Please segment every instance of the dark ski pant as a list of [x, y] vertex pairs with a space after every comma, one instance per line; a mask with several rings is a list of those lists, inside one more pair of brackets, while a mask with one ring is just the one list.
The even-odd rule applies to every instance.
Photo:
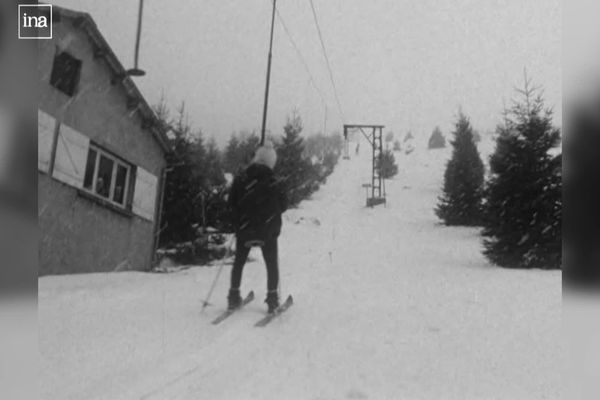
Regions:
[[[267, 291], [276, 291], [278, 287], [279, 276], [278, 265], [278, 248], [277, 237], [266, 240], [261, 248], [267, 271]], [[236, 250], [235, 257], [231, 274], [231, 289], [239, 289], [241, 282], [243, 269], [250, 251], [249, 247], [245, 246], [244, 242], [238, 238], [236, 242]]]

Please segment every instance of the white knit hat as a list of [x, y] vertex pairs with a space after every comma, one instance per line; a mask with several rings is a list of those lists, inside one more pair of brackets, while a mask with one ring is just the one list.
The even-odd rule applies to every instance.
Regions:
[[265, 165], [271, 169], [273, 169], [275, 165], [277, 160], [277, 156], [273, 146], [272, 142], [267, 140], [265, 143], [256, 150], [252, 163], [257, 164]]

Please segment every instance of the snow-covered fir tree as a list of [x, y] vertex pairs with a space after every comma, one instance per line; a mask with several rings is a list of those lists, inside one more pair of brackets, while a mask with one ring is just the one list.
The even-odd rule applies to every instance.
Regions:
[[281, 143], [276, 146], [278, 160], [276, 164], [275, 171], [276, 175], [285, 182], [285, 186], [288, 192], [288, 197], [290, 205], [294, 206], [307, 197], [314, 190], [311, 186], [315, 178], [314, 175], [315, 170], [309, 161], [303, 157], [304, 151], [303, 139], [300, 135], [303, 129], [302, 120], [295, 111], [287, 120], [284, 130], [284, 136]]
[[447, 225], [456, 225], [473, 226], [481, 224], [481, 206], [484, 178], [484, 167], [473, 138], [473, 130], [468, 118], [460, 111], [453, 134], [455, 139], [451, 142], [454, 150], [445, 170], [443, 192], [436, 209], [436, 215]]
[[167, 155], [168, 171], [165, 183], [162, 216], [161, 220], [163, 224], [160, 237], [160, 244], [178, 243], [191, 240], [195, 237], [195, 231], [192, 224], [199, 222], [202, 214], [200, 203], [197, 199], [199, 194], [206, 190], [209, 185], [209, 180], [204, 167], [206, 152], [200, 131], [194, 131], [189, 121], [183, 102], [178, 109], [176, 117], [171, 119], [163, 103], [156, 106], [162, 108], [161, 121], [166, 125], [172, 126], [173, 135], [169, 140], [169, 145], [174, 150]]
[[552, 123], [552, 112], [545, 108], [539, 89], [531, 86], [531, 82], [526, 77], [524, 89], [518, 91], [522, 98], [505, 112], [504, 123], [499, 126], [495, 152], [490, 159], [491, 176], [486, 190], [484, 234], [485, 254], [490, 261], [503, 267], [556, 269], [561, 267], [561, 217], [562, 211], [561, 186], [561, 155], [551, 155], [550, 150], [556, 147], [560, 140], [560, 132]]
[[446, 145], [446, 141], [439, 127], [436, 126], [431, 135], [428, 142], [428, 147], [429, 149], [433, 149], [444, 148]]

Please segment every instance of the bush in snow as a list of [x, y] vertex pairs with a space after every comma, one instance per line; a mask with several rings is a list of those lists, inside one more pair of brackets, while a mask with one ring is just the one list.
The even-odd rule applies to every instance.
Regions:
[[428, 146], [429, 149], [433, 149], [444, 148], [446, 145], [446, 141], [439, 127], [437, 127], [433, 130], [432, 134], [429, 139]]
[[385, 150], [381, 155], [381, 164], [377, 166], [381, 169], [380, 170], [381, 174], [384, 179], [390, 179], [398, 173], [398, 169], [393, 152], [390, 150]]
[[453, 147], [453, 153], [445, 169], [443, 192], [435, 211], [437, 216], [447, 225], [456, 225], [473, 226], [481, 224], [481, 206], [484, 178], [484, 167], [473, 139], [473, 130], [467, 117], [461, 111], [455, 126], [454, 139], [451, 143]]
[[543, 100], [537, 89], [532, 87], [526, 78], [524, 89], [518, 91], [524, 98], [506, 112], [504, 125], [499, 126], [495, 152], [490, 159], [491, 176], [486, 192], [484, 234], [485, 254], [491, 262], [504, 267], [556, 269], [561, 267], [561, 216], [562, 210], [561, 189], [561, 155], [553, 156], [548, 152], [560, 142], [560, 130], [552, 126], [551, 111], [544, 108]]
[[408, 154], [412, 153], [415, 149], [414, 142], [414, 138], [413, 133], [409, 131], [405, 136], [403, 141], [403, 145], [404, 153], [408, 155]]
[[393, 144], [393, 151], [401, 151], [401, 145], [399, 140], [395, 140]]

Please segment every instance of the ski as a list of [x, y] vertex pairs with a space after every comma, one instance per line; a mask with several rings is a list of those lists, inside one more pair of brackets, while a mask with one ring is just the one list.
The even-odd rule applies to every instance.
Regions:
[[260, 320], [254, 325], [257, 327], [263, 327], [267, 325], [269, 323], [275, 318], [280, 315], [293, 305], [293, 299], [291, 295], [289, 295], [284, 303], [279, 306], [273, 313], [269, 314]]
[[250, 291], [247, 296], [243, 299], [242, 304], [238, 308], [231, 310], [228, 309], [221, 314], [215, 319], [212, 322], [213, 326], [214, 325], [218, 324], [230, 316], [234, 313], [242, 308], [253, 300], [254, 300], [254, 292]]

